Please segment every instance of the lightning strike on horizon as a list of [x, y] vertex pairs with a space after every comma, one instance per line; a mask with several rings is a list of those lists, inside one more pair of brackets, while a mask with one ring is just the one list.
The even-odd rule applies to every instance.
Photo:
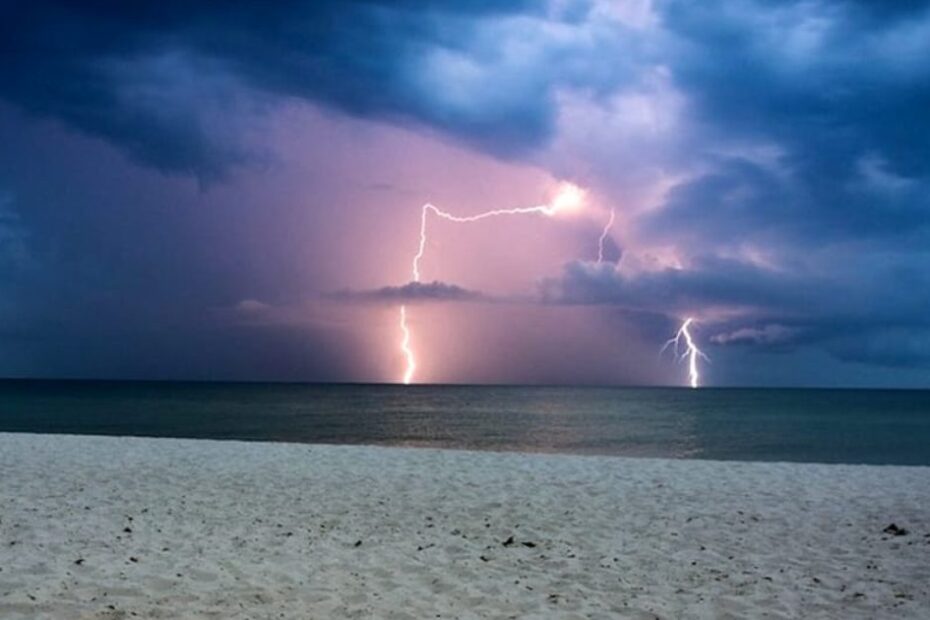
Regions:
[[598, 249], [597, 264], [601, 264], [603, 262], [604, 244], [613, 225], [615, 217], [615, 210], [611, 209], [609, 218], [598, 240]]
[[407, 324], [406, 317], [406, 306], [401, 304], [400, 311], [400, 325], [403, 336], [400, 345], [403, 353], [406, 359], [406, 368], [403, 379], [404, 385], [409, 385], [412, 380], [416, 367], [416, 363], [412, 349], [410, 347], [411, 333]]
[[[427, 203], [422, 206], [419, 242], [417, 251], [412, 262], [412, 282], [418, 283], [421, 281], [420, 262], [425, 252], [427, 241], [427, 216], [431, 212], [440, 218], [456, 223], [471, 223], [498, 216], [540, 214], [551, 218], [560, 213], [574, 211], [582, 206], [585, 195], [585, 191], [572, 183], [562, 183], [553, 199], [547, 204], [534, 206], [492, 210], [470, 216], [457, 216], [442, 210], [431, 203]], [[415, 354], [410, 345], [412, 334], [407, 322], [406, 305], [400, 307], [400, 328], [402, 333], [401, 348], [406, 360], [406, 366], [402, 381], [406, 386], [412, 382], [417, 366]]]
[[697, 361], [698, 355], [708, 361], [709, 359], [696, 345], [688, 328], [695, 320], [691, 317], [687, 317], [674, 337], [666, 342], [662, 349], [662, 351], [673, 345], [677, 356], [680, 347], [681, 339], [684, 338], [685, 342], [685, 351], [681, 354], [680, 359], [688, 358], [689, 362], [689, 379], [691, 388], [699, 388], [700, 377], [697, 365]]

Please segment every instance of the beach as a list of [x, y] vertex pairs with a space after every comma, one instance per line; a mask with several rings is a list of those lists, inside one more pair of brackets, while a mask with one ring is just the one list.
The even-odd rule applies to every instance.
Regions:
[[858, 618], [930, 618], [930, 467], [758, 463], [459, 451], [429, 449], [0, 433], [0, 618]]

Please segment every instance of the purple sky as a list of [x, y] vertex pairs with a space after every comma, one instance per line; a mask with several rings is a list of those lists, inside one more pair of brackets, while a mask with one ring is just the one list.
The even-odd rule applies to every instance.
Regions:
[[[36, 2], [14, 9], [0, 31], [0, 376], [343, 381], [398, 381], [404, 372], [397, 307], [407, 303], [419, 366], [416, 380], [426, 382], [687, 384], [687, 367], [659, 350], [686, 316], [696, 317], [695, 338], [712, 360], [701, 364], [704, 384], [930, 387], [930, 8], [927, 3], [603, 2], [423, 2], [358, 2], [257, 4], [198, 2], [118, 5]], [[457, 215], [544, 204], [564, 181], [586, 189], [583, 209], [554, 217], [531, 215], [460, 224], [430, 219], [422, 281], [441, 285], [407, 289], [425, 201]], [[596, 265], [597, 239], [612, 209], [616, 215], [603, 264]]]

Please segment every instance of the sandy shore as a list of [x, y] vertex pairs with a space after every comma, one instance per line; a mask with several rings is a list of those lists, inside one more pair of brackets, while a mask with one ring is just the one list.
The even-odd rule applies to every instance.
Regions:
[[[930, 618], [930, 468], [765, 464], [482, 453], [429, 450], [152, 439], [0, 434], [0, 618], [694, 618]], [[908, 531], [899, 537], [882, 532], [891, 522]]]

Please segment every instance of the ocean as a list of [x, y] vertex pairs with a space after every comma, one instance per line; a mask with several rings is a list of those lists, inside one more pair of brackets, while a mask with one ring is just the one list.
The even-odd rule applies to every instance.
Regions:
[[0, 380], [0, 431], [148, 436], [427, 447], [462, 449], [758, 461], [930, 465], [930, 391], [894, 390], [611, 388], [583, 387], [433, 386], [63, 381], [32, 381]]

